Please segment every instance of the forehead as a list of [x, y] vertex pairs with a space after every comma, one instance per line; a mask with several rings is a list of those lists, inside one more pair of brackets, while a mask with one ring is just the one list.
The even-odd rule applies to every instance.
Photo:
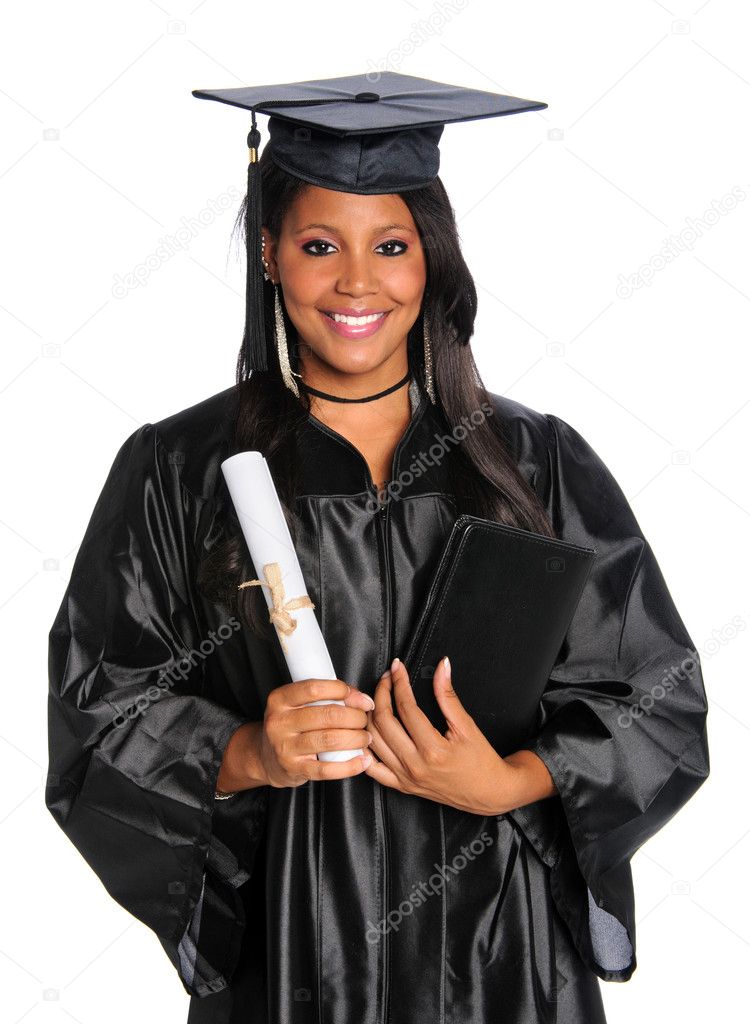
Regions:
[[394, 193], [371, 195], [351, 193], [310, 185], [299, 193], [289, 208], [284, 219], [283, 230], [294, 232], [311, 222], [324, 223], [345, 233], [357, 233], [380, 226], [398, 223], [416, 231], [416, 226], [407, 205], [399, 195]]

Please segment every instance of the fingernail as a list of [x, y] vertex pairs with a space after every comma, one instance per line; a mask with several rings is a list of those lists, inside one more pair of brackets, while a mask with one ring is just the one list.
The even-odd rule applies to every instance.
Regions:
[[448, 656], [445, 656], [443, 660], [446, 672], [450, 679], [451, 673], [451, 665]]
[[364, 695], [368, 703], [369, 709], [370, 710], [374, 710], [375, 705], [374, 701], [369, 695], [365, 694]]
[[362, 763], [364, 768], [369, 767], [373, 760], [372, 755], [368, 753], [362, 757]]
[[391, 670], [392, 672], [396, 671], [397, 668], [400, 663], [400, 661], [397, 657], [395, 658], [394, 658], [391, 664]]

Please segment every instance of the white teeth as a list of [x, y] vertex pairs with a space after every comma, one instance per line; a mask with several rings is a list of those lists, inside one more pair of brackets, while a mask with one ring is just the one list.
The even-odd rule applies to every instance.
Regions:
[[383, 312], [380, 313], [357, 317], [351, 316], [347, 316], [336, 313], [328, 314], [336, 322], [351, 325], [363, 325], [374, 322], [382, 317], [386, 314]]

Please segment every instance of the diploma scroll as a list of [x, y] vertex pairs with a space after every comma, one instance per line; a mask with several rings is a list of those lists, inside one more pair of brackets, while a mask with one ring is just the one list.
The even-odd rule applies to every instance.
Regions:
[[[293, 682], [309, 678], [338, 679], [309, 597], [299, 562], [268, 465], [259, 451], [244, 451], [222, 461], [221, 466], [251, 558], [258, 574], [264, 596]], [[343, 761], [362, 754], [362, 749], [352, 750], [320, 751], [317, 756], [320, 761]], [[325, 699], [312, 702], [308, 706], [345, 702]]]

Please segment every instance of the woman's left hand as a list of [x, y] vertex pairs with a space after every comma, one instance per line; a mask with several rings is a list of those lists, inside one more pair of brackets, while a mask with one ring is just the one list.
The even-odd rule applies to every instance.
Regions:
[[[396, 658], [391, 672], [384, 673], [377, 685], [374, 697], [375, 709], [367, 714], [367, 729], [374, 737], [368, 749], [377, 759], [364, 771], [383, 785], [452, 806], [460, 810], [488, 816], [503, 813], [555, 793], [554, 785], [544, 763], [532, 751], [521, 751], [506, 758], [500, 757], [463, 706], [453, 688], [445, 659], [441, 659], [432, 679], [435, 696], [448, 725], [446, 733], [441, 735], [417, 705], [405, 666]], [[394, 697], [400, 720], [394, 716], [392, 701]]]

